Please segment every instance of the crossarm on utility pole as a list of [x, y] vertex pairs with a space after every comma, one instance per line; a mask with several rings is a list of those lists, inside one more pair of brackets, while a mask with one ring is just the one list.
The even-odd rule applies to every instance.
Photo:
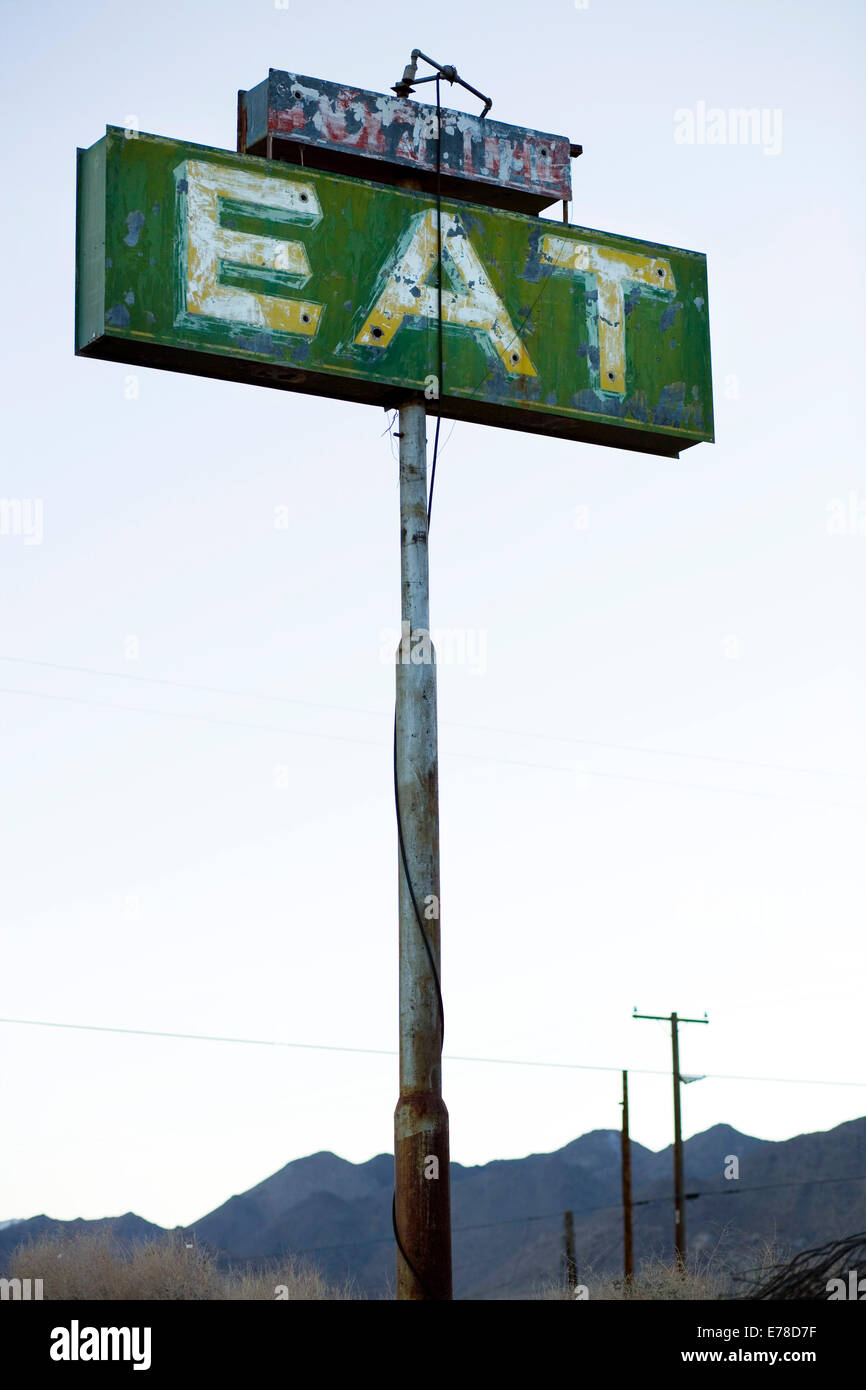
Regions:
[[693, 1023], [708, 1024], [708, 1018], [696, 1019], [679, 1018], [675, 1011], [668, 1016], [639, 1015], [635, 1010], [633, 1018], [670, 1022], [672, 1047], [672, 1066], [674, 1113], [674, 1147], [673, 1154], [674, 1176], [674, 1243], [676, 1267], [680, 1273], [685, 1273], [686, 1248], [686, 1230], [683, 1151], [682, 1137], [680, 1088], [681, 1080], [679, 1060], [678, 1023]]

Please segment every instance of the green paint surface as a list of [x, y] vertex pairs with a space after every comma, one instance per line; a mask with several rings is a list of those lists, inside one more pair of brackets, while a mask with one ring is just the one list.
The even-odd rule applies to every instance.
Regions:
[[[384, 284], [398, 244], [415, 218], [436, 203], [425, 194], [142, 134], [129, 138], [110, 126], [103, 140], [79, 155], [76, 352], [386, 405], [407, 392], [423, 392], [426, 379], [437, 372], [439, 327], [436, 318], [405, 318], [386, 349], [353, 342]], [[536, 375], [509, 373], [483, 331], [445, 323], [442, 414], [671, 455], [692, 444], [714, 439], [706, 263], [701, 254], [462, 202], [442, 200], [442, 213], [456, 216], [532, 362]], [[302, 287], [290, 272], [222, 260], [217, 283], [228, 288], [311, 301], [323, 307], [314, 337], [187, 312], [182, 166], [189, 160], [306, 185], [314, 190], [323, 214], [314, 226], [245, 200], [220, 201], [219, 224], [224, 230], [303, 243], [311, 273]], [[665, 259], [674, 274], [676, 290], [668, 295], [636, 283], [624, 282], [625, 390], [617, 393], [600, 386], [597, 282], [592, 274], [562, 272], [540, 254], [545, 234], [620, 253]], [[464, 291], [445, 257], [442, 289]]]

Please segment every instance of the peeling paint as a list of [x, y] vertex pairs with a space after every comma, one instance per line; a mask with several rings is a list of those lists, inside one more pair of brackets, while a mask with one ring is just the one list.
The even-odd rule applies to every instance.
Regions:
[[[246, 115], [246, 149], [257, 152], [270, 139], [283, 139], [430, 172], [436, 169], [438, 138], [435, 106], [272, 69], [264, 82], [240, 97]], [[451, 176], [497, 186], [534, 201], [536, 212], [556, 201], [572, 199], [570, 139], [506, 124], [464, 112], [441, 108], [441, 163]]]
[[132, 211], [127, 216], [126, 220], [128, 231], [124, 241], [129, 247], [136, 247], [140, 233], [146, 219], [144, 213], [140, 211]]
[[[111, 128], [103, 145], [109, 195], [87, 217], [100, 253], [79, 266], [79, 302], [101, 305], [96, 321], [81, 310], [76, 351], [124, 361], [124, 343], [129, 341], [129, 360], [182, 370], [195, 352], [195, 371], [382, 404], [399, 392], [422, 394], [430, 374], [439, 375], [438, 211], [431, 194], [147, 136], [129, 142]], [[670, 454], [713, 435], [705, 257], [693, 253], [444, 197], [441, 206], [443, 415]], [[142, 207], [163, 209], [144, 241]]]
[[226, 266], [245, 268], [250, 272], [271, 271], [271, 281], [301, 289], [311, 277], [311, 267], [304, 244], [300, 241], [231, 231], [221, 225], [221, 212], [226, 204], [252, 204], [265, 216], [292, 226], [316, 226], [322, 215], [315, 189], [306, 181], [275, 178], [264, 173], [227, 169], [202, 161], [190, 159], [176, 169], [180, 207], [181, 239], [185, 246], [185, 304], [181, 314], [213, 316], [237, 323], [257, 324], [286, 332], [315, 335], [323, 306], [311, 300], [285, 296], [275, 292], [257, 293], [223, 284]]
[[[645, 287], [653, 293], [673, 293], [675, 281], [669, 260], [579, 241], [561, 235], [545, 234], [541, 242], [541, 259], [556, 272], [592, 277], [594, 287], [587, 293], [587, 308], [590, 334], [599, 336], [598, 384], [602, 390], [624, 394], [626, 387], [626, 349], [624, 284], [634, 282], [637, 289]], [[590, 298], [594, 292], [598, 302], [594, 312]]]
[[[535, 375], [535, 369], [505, 306], [488, 279], [478, 255], [460, 224], [459, 216], [443, 213], [441, 228], [443, 271], [461, 285], [459, 292], [442, 285], [442, 315], [444, 323], [472, 331], [483, 345], [490, 345], [509, 374]], [[375, 301], [353, 341], [385, 351], [407, 316], [438, 320], [439, 302], [438, 290], [428, 282], [438, 259], [437, 212], [431, 209], [414, 215], [380, 277]]]
[[685, 383], [677, 382], [663, 388], [659, 401], [653, 412], [653, 422], [658, 425], [679, 425], [683, 422], [684, 414], [688, 409], [685, 404]]

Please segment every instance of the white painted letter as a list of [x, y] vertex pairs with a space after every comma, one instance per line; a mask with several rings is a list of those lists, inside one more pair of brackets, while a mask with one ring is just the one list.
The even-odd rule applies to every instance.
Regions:
[[[486, 348], [492, 347], [509, 375], [537, 375], [504, 305], [494, 288], [457, 215], [447, 213], [442, 215], [442, 250], [443, 274], [451, 272], [464, 289], [461, 294], [442, 283], [442, 319], [445, 324], [470, 330]], [[405, 319], [439, 319], [438, 289], [427, 282], [438, 262], [435, 210], [431, 209], [413, 217], [382, 271], [375, 301], [354, 341], [360, 345], [387, 349]]]
[[624, 395], [626, 388], [625, 374], [626, 364], [625, 313], [623, 285], [626, 281], [658, 291], [673, 292], [676, 288], [672, 269], [668, 261], [591, 244], [582, 243], [547, 233], [541, 240], [541, 260], [556, 271], [593, 277], [597, 286], [597, 306], [587, 302], [587, 327], [591, 341], [598, 338], [599, 366], [593, 384], [606, 391]]
[[[321, 208], [314, 187], [308, 183], [190, 159], [175, 170], [181, 225], [180, 270], [184, 294], [181, 322], [189, 322], [190, 316], [204, 316], [239, 324], [312, 337], [317, 331], [323, 305], [274, 293], [274, 279], [291, 289], [301, 289], [310, 277], [311, 269], [304, 245], [299, 241], [232, 230], [220, 224], [228, 213], [260, 218], [290, 226], [315, 226], [322, 218]], [[255, 278], [270, 287], [260, 293], [231, 284], [232, 274]]]

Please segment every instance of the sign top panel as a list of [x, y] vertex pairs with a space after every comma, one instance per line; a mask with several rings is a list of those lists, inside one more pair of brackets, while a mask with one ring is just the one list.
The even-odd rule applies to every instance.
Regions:
[[[251, 90], [238, 93], [238, 152], [255, 154], [387, 183], [406, 183], [413, 174], [415, 187], [433, 191], [437, 160], [436, 106], [272, 69], [267, 79]], [[571, 197], [570, 155], [581, 152], [567, 138], [510, 125], [442, 107], [441, 180], [442, 194], [531, 214]]]

